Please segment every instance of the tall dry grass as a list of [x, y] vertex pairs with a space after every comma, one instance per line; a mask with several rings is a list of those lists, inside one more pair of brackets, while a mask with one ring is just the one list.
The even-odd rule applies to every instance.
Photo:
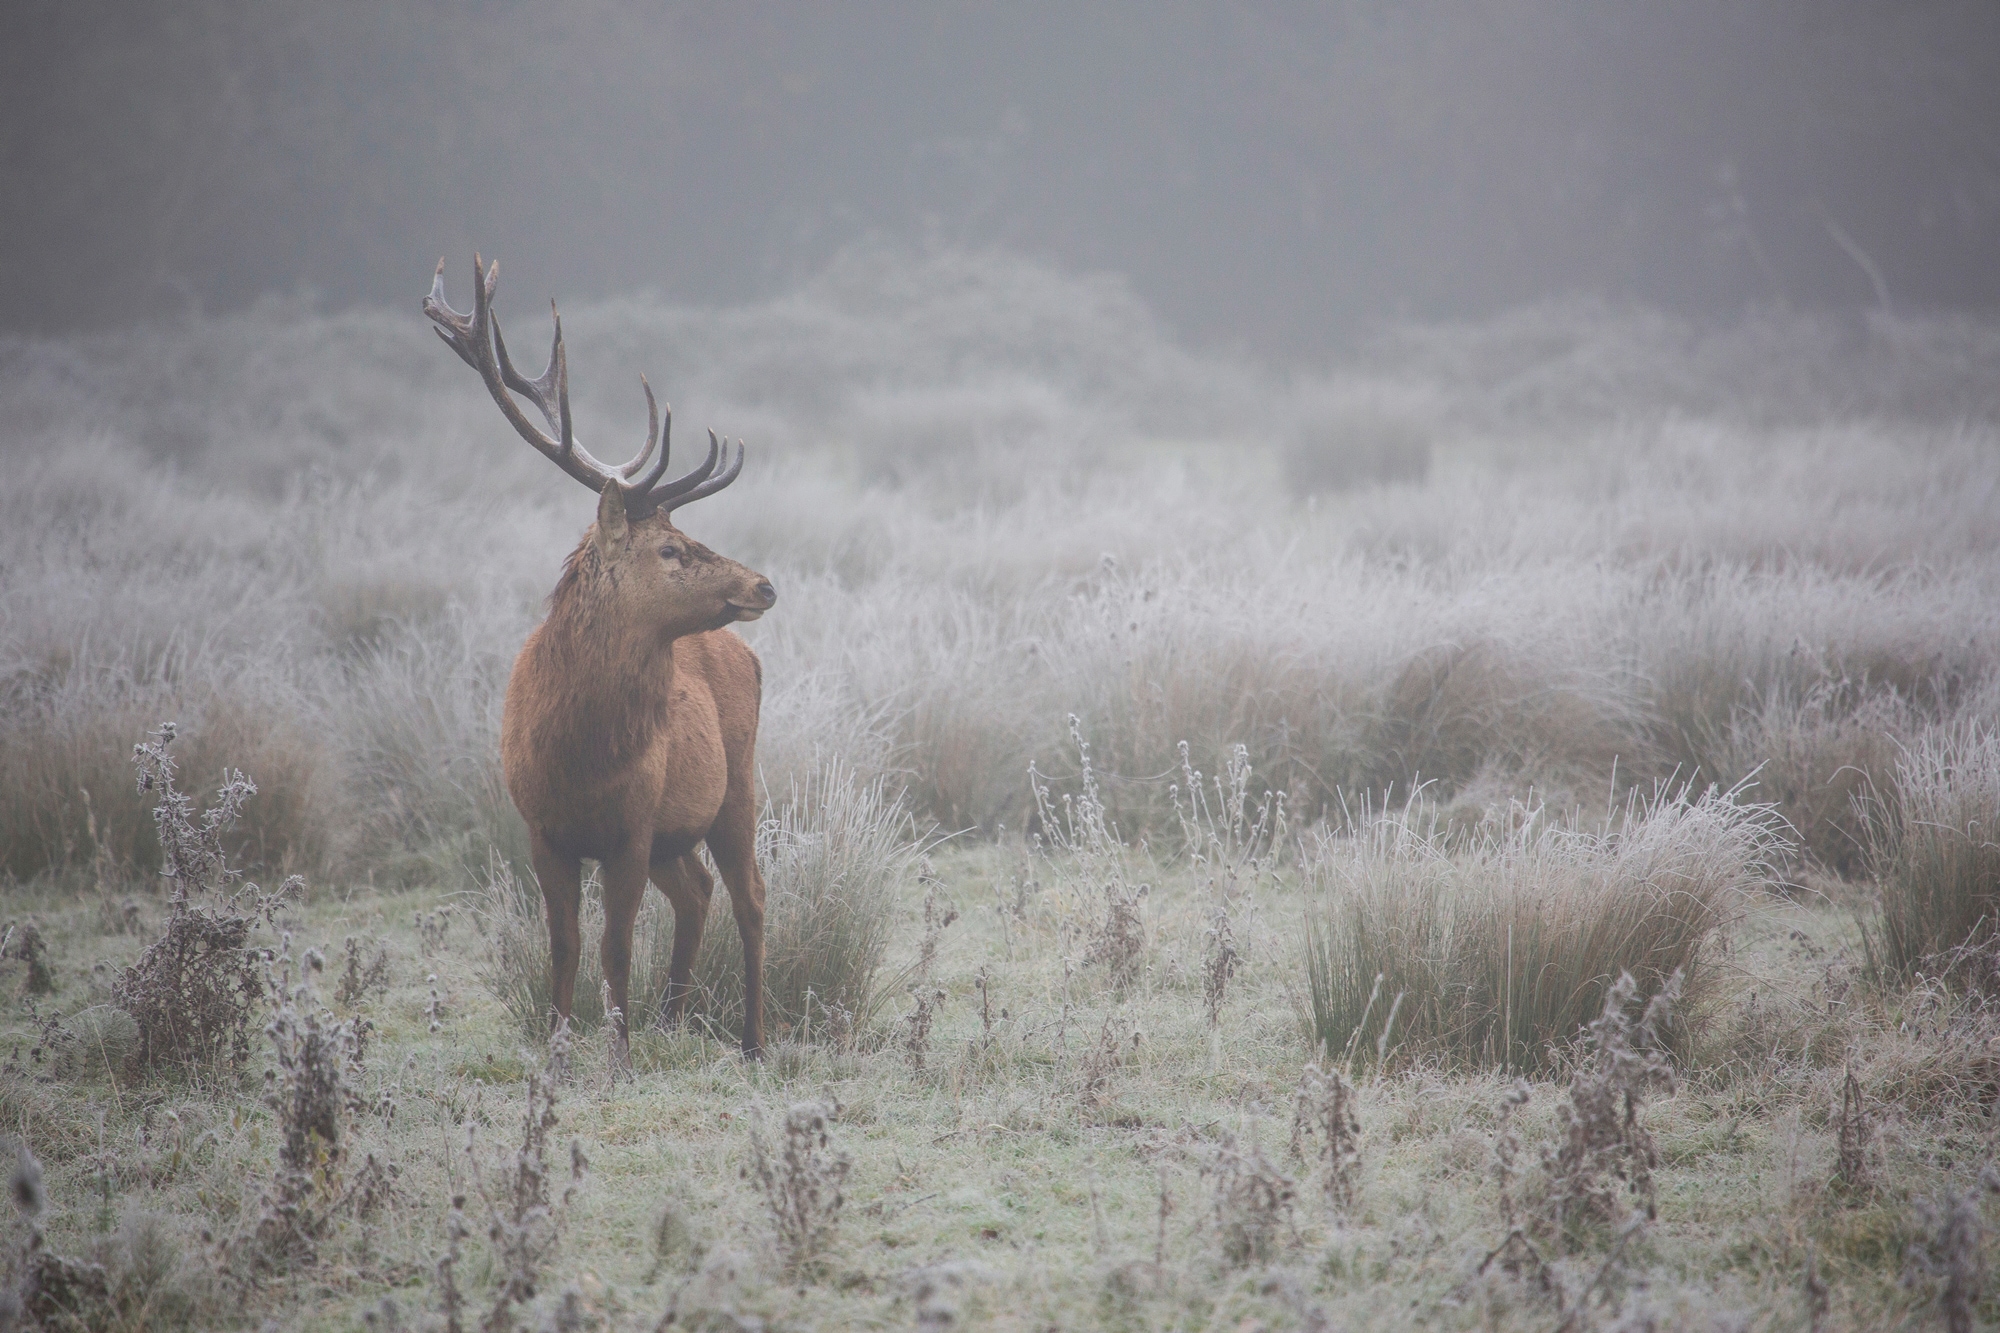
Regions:
[[1906, 751], [1896, 766], [1895, 778], [1873, 802], [1870, 849], [1881, 894], [1881, 914], [1869, 937], [1870, 962], [1888, 980], [1907, 983], [1921, 973], [1947, 977], [1986, 991], [2000, 984], [1991, 946], [2000, 938], [2000, 732], [1979, 726], [1929, 731]]
[[[782, 792], [827, 753], [908, 790], [912, 812], [949, 830], [1027, 826], [1029, 761], [1062, 780], [1068, 713], [1091, 735], [1107, 814], [1131, 838], [1171, 834], [1179, 740], [1216, 771], [1236, 743], [1302, 821], [1416, 783], [1473, 803], [1543, 792], [1554, 805], [1670, 778], [1761, 783], [1817, 859], [1850, 871], [1852, 775], [1893, 782], [1883, 757], [1927, 726], [2000, 717], [1998, 337], [1977, 322], [1883, 323], [1861, 340], [1778, 317], [1707, 331], [1637, 312], [1551, 306], [1464, 328], [1404, 331], [1323, 372], [1289, 377], [1179, 346], [1120, 288], [992, 258], [866, 254], [778, 301], [719, 313], [631, 298], [568, 313], [579, 431], [608, 452], [636, 434], [635, 374], [672, 385], [679, 420], [727, 427], [754, 445], [743, 480], [684, 516], [696, 537], [771, 574], [784, 596], [778, 612], [743, 631], [765, 660], [764, 778]], [[0, 870], [17, 879], [111, 864], [138, 876], [155, 861], [146, 820], [120, 776], [130, 740], [164, 717], [181, 722], [195, 785], [226, 758], [260, 775], [237, 850], [262, 872], [464, 885], [496, 847], [522, 875], [521, 831], [496, 777], [498, 705], [512, 658], [590, 513], [586, 496], [509, 436], [470, 375], [430, 344], [415, 312], [329, 315], [277, 302], [242, 314], [63, 340], [0, 339]], [[1283, 477], [1286, 442], [1366, 433], [1385, 420], [1430, 445], [1427, 474], [1294, 500]]]
[[1686, 1005], [1699, 1007], [1712, 985], [1707, 949], [1717, 931], [1768, 878], [1777, 837], [1773, 812], [1722, 789], [1681, 786], [1637, 794], [1595, 822], [1530, 805], [1501, 810], [1477, 829], [1453, 834], [1418, 800], [1392, 811], [1365, 811], [1345, 833], [1320, 832], [1309, 844], [1300, 868], [1319, 904], [1307, 920], [1306, 1011], [1313, 1042], [1333, 1059], [1401, 1057], [1458, 1068], [1547, 1072], [1561, 1061], [1565, 1044], [1603, 1010], [1607, 988], [1628, 972], [1649, 995], [1679, 973]]

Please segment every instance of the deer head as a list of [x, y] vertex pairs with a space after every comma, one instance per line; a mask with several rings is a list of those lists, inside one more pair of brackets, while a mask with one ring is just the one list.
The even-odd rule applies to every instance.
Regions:
[[[468, 314], [453, 310], [444, 299], [444, 260], [440, 259], [424, 308], [442, 340], [479, 374], [504, 416], [521, 437], [600, 497], [589, 545], [612, 595], [670, 638], [720, 627], [737, 620], [754, 620], [775, 603], [775, 589], [764, 577], [686, 537], [669, 519], [673, 510], [728, 487], [741, 471], [744, 453], [740, 439], [725, 466], [728, 449], [711, 429], [706, 461], [676, 481], [664, 482], [670, 455], [671, 407], [663, 413], [643, 375], [641, 380], [648, 408], [648, 431], [643, 447], [631, 461], [615, 468], [594, 458], [575, 438], [568, 394], [567, 365], [559, 313], [554, 308], [554, 335], [548, 365], [539, 378], [528, 380], [511, 363], [494, 307], [498, 262], [486, 267], [475, 253], [474, 309]], [[553, 436], [534, 424], [512, 395], [517, 393], [535, 403]]]

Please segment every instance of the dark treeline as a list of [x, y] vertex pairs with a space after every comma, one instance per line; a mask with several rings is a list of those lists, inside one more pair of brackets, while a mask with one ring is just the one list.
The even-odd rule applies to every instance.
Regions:
[[1322, 4], [894, 4], [733, 6], [249, 0], [16, 0], [0, 52], [0, 230], [9, 239], [0, 328], [52, 331], [241, 305], [268, 291], [313, 291], [330, 305], [414, 303], [434, 257], [482, 246], [510, 260], [510, 291], [585, 298], [645, 285], [694, 301], [730, 302], [781, 290], [856, 240], [1016, 250], [1072, 268], [1117, 271], [1188, 336], [1276, 353], [1320, 347], [1386, 319], [1473, 316], [1549, 294], [1587, 292], [1709, 314], [1755, 303], [1915, 310], [2000, 304], [2000, 9], [1987, 0], [1704, 0], [1634, 6], [1593, 0], [1351, 0]]

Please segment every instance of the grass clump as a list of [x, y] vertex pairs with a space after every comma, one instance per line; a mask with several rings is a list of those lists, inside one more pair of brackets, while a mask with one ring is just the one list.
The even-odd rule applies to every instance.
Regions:
[[[791, 786], [784, 799], [769, 807], [759, 830], [757, 856], [766, 881], [765, 1013], [776, 1034], [836, 1038], [872, 1018], [887, 995], [879, 981], [896, 909], [896, 891], [922, 850], [909, 811], [884, 777], [864, 781], [837, 756], [819, 763]], [[491, 942], [484, 969], [487, 981], [526, 1036], [538, 1042], [548, 1031], [552, 1010], [548, 936], [539, 891], [496, 857], [486, 877], [482, 903]], [[741, 941], [725, 908], [711, 911], [694, 965], [691, 1020], [719, 1032], [740, 1031], [743, 995]], [[674, 928], [672, 914], [659, 894], [648, 894], [636, 919], [630, 979], [631, 1026], [636, 1030], [658, 1024], [664, 1005]], [[583, 940], [572, 1014], [574, 1030], [588, 1033], [603, 1022], [601, 957], [593, 944], [604, 928], [601, 895], [594, 872], [587, 876], [580, 919]]]
[[[829, 1039], [868, 1022], [888, 996], [879, 981], [895, 918], [898, 886], [911, 872], [925, 845], [902, 796], [884, 776], [866, 780], [836, 755], [814, 765], [770, 808], [759, 830], [758, 856], [767, 884], [765, 1015], [778, 1033], [823, 1034]], [[693, 967], [697, 1009], [729, 1033], [740, 1030], [743, 991], [740, 937], [730, 924], [711, 923]]]
[[1758, 798], [1775, 806], [1786, 840], [1809, 862], [1844, 877], [1866, 870], [1868, 794], [1893, 782], [1902, 742], [1914, 732], [1913, 710], [1893, 688], [1867, 689], [1848, 680], [1823, 680], [1801, 690], [1778, 684], [1753, 706], [1739, 709], [1731, 718], [1726, 741], [1717, 746], [1707, 777], [1728, 782], [1743, 781]]
[[1866, 934], [1871, 966], [1885, 980], [1901, 984], [1927, 972], [1982, 991], [2000, 990], [2000, 979], [1990, 961], [1991, 947], [2000, 937], [2000, 732], [1969, 728], [1928, 732], [1903, 754], [1891, 789], [1871, 805], [1870, 852], [1880, 884], [1881, 910], [1877, 926]]
[[1396, 1050], [1454, 1067], [1546, 1071], [1556, 1066], [1564, 1043], [1597, 1017], [1617, 976], [1630, 972], [1645, 992], [1658, 992], [1677, 973], [1689, 1004], [1706, 994], [1705, 947], [1747, 891], [1766, 881], [1775, 837], [1769, 812], [1713, 787], [1698, 796], [1683, 788], [1634, 796], [1616, 817], [1593, 827], [1528, 807], [1507, 827], [1490, 826], [1456, 845], [1414, 801], [1400, 812], [1368, 815], [1347, 835], [1321, 834], [1302, 867], [1319, 907], [1308, 917], [1306, 1018], [1313, 1040], [1329, 1057]]

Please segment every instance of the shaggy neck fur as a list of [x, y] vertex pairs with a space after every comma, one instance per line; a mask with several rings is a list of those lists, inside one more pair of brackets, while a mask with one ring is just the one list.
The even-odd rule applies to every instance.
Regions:
[[536, 640], [537, 654], [545, 658], [550, 669], [542, 676], [553, 683], [552, 705], [539, 715], [552, 758], [574, 778], [618, 769], [647, 748], [665, 723], [673, 681], [673, 640], [652, 627], [637, 625], [615, 598], [616, 568], [607, 569], [588, 535], [565, 562], [563, 572], [549, 598], [547, 616]]

